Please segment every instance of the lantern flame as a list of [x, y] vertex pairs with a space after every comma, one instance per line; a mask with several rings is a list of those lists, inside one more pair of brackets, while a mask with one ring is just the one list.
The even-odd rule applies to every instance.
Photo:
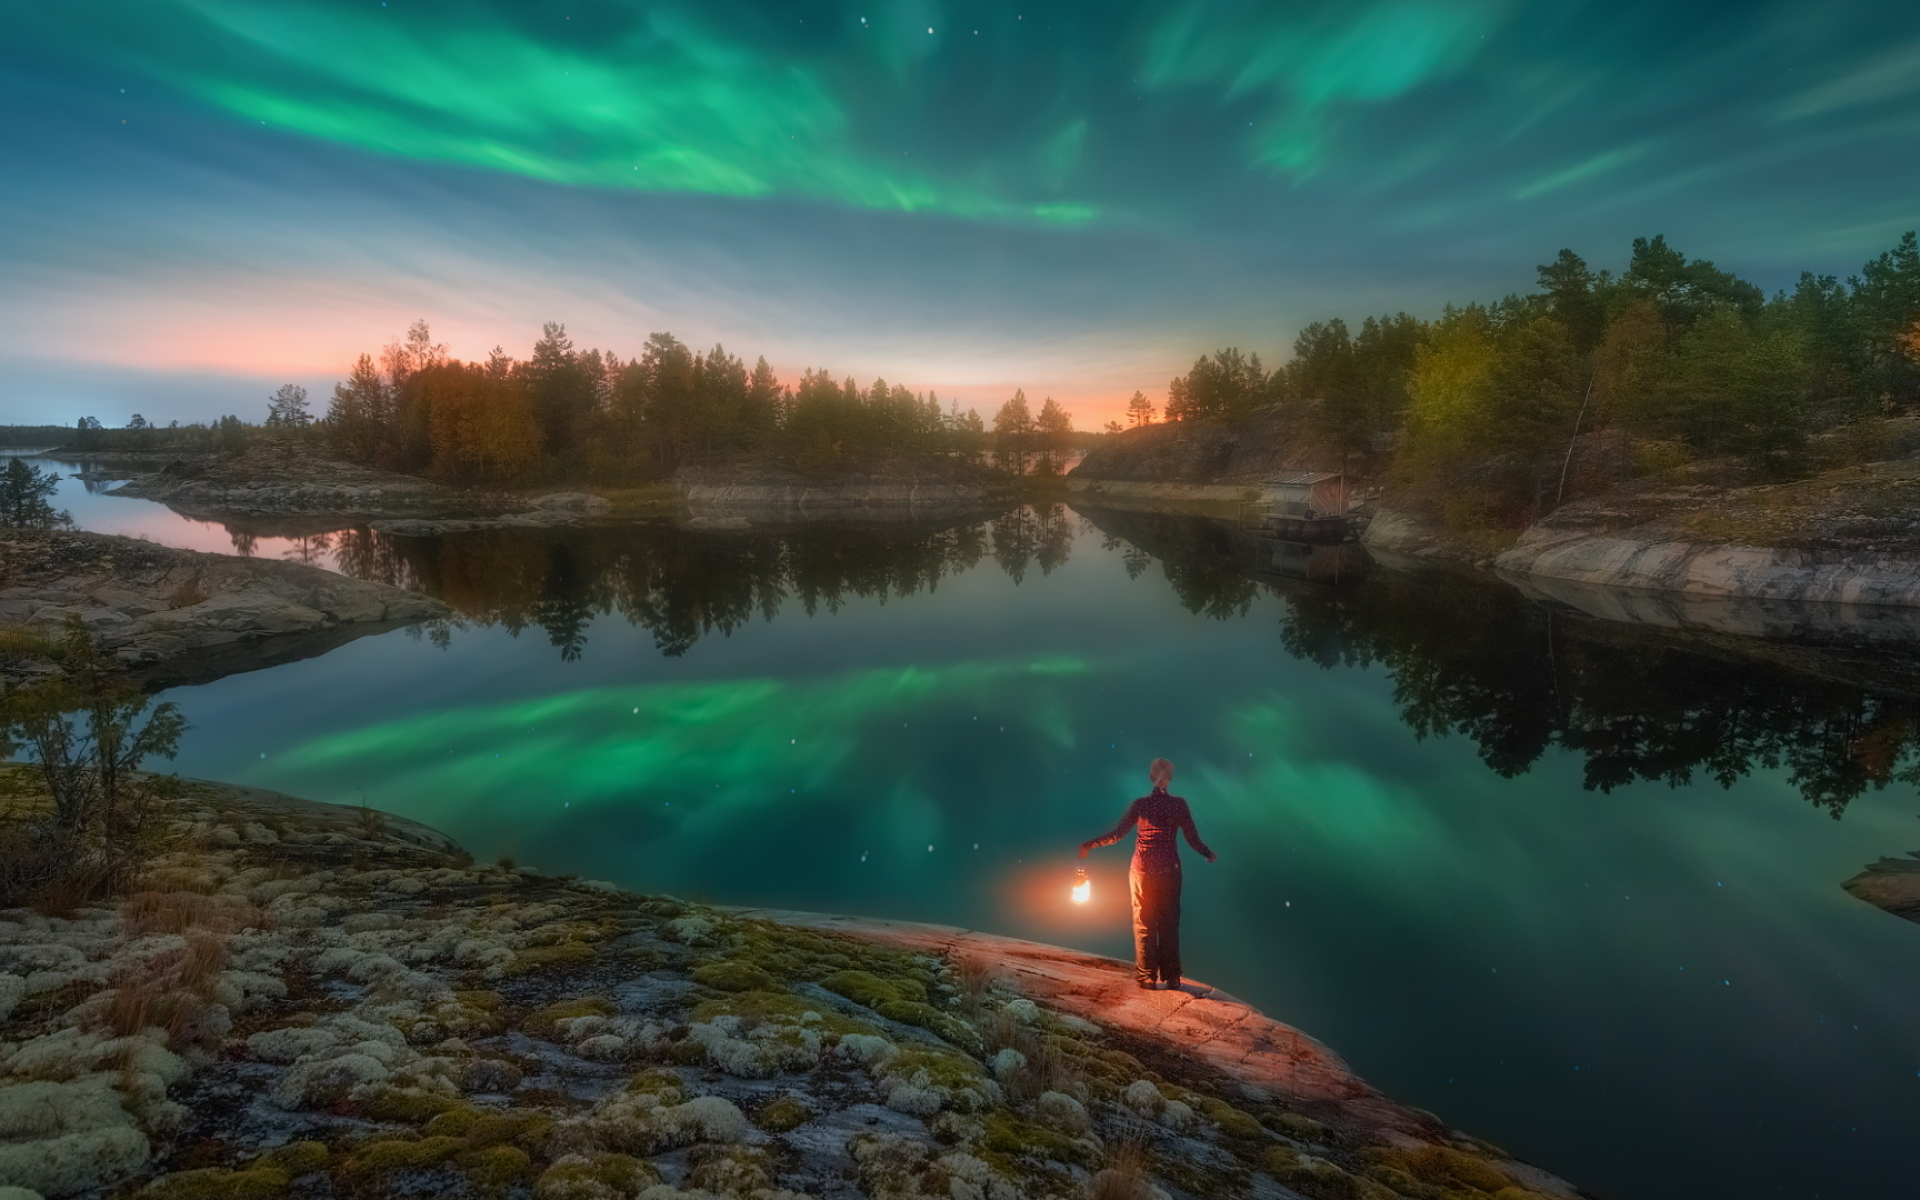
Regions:
[[1071, 898], [1075, 904], [1084, 904], [1090, 902], [1091, 890], [1091, 882], [1084, 869], [1078, 869], [1076, 879], [1071, 889]]

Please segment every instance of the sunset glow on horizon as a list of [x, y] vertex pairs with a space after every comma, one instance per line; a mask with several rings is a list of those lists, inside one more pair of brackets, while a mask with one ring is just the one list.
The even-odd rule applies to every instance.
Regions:
[[1632, 237], [1655, 234], [1774, 290], [1806, 270], [1844, 276], [1915, 224], [1920, 162], [1907, 152], [1920, 112], [1910, 64], [1920, 13], [1850, 0], [1821, 8], [1580, 3], [1547, 10], [1502, 0], [1255, 6], [985, 8], [958, 25], [930, 9], [865, 11], [830, 2], [800, 12], [748, 0], [647, 7], [423, 0], [354, 6], [256, 0], [86, 0], [18, 13], [0, 57], [10, 183], [0, 201], [0, 421], [263, 416], [265, 394], [291, 380], [323, 397], [353, 362], [423, 318], [460, 358], [527, 351], [544, 321], [563, 322], [577, 345], [632, 355], [653, 331], [770, 362], [787, 381], [806, 367], [933, 392], [988, 415], [1016, 389], [1060, 401], [1087, 430], [1115, 417], [1136, 388], [1155, 402], [1198, 355], [1233, 344], [1277, 366], [1307, 322], [1495, 298], [1533, 286], [1534, 267], [1565, 245], [1618, 272]]

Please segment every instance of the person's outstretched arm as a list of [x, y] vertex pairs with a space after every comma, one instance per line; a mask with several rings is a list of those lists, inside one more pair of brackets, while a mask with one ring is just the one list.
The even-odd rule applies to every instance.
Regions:
[[1196, 826], [1189, 810], [1183, 808], [1180, 826], [1189, 845], [1209, 863], [1216, 861], [1216, 856], [1199, 837]]
[[1081, 843], [1079, 856], [1085, 858], [1090, 849], [1111, 845], [1118, 841], [1134, 828], [1138, 821], [1137, 800], [1129, 804], [1118, 825], [1112, 831], [1100, 837]]

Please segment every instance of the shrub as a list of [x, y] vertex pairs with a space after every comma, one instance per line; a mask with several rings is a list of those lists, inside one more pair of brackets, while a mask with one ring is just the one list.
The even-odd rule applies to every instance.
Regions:
[[152, 756], [172, 758], [188, 725], [171, 701], [150, 707], [149, 697], [124, 680], [75, 615], [65, 625], [62, 644], [63, 677], [15, 690], [0, 700], [0, 757], [31, 750], [52, 813], [10, 823], [5, 855], [0, 858], [0, 907], [35, 898], [47, 907], [64, 908], [125, 884], [150, 854], [156, 831], [155, 810], [178, 794], [178, 781], [140, 774], [140, 763]]

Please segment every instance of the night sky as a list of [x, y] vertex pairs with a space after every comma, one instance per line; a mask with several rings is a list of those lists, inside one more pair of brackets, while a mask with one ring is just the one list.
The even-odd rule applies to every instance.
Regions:
[[815, 3], [418, 0], [13, 0], [0, 25], [0, 421], [203, 420], [231, 410], [259, 420], [272, 387], [296, 379], [323, 397], [352, 360], [424, 317], [458, 357], [527, 352], [543, 320], [565, 321], [576, 344], [636, 353], [651, 330], [769, 360], [789, 380], [807, 365], [936, 391], [989, 412], [1016, 387], [1061, 398], [1087, 429], [1112, 415], [1136, 386], [1156, 398], [1197, 353], [1231, 342], [1281, 362], [1302, 323], [1523, 291], [1562, 245], [1618, 271], [1632, 237], [1655, 234], [1773, 290], [1807, 269], [1845, 276], [1920, 220], [1920, 4], [1842, 0], [1811, 4], [1469, 0], [1225, 3]]

